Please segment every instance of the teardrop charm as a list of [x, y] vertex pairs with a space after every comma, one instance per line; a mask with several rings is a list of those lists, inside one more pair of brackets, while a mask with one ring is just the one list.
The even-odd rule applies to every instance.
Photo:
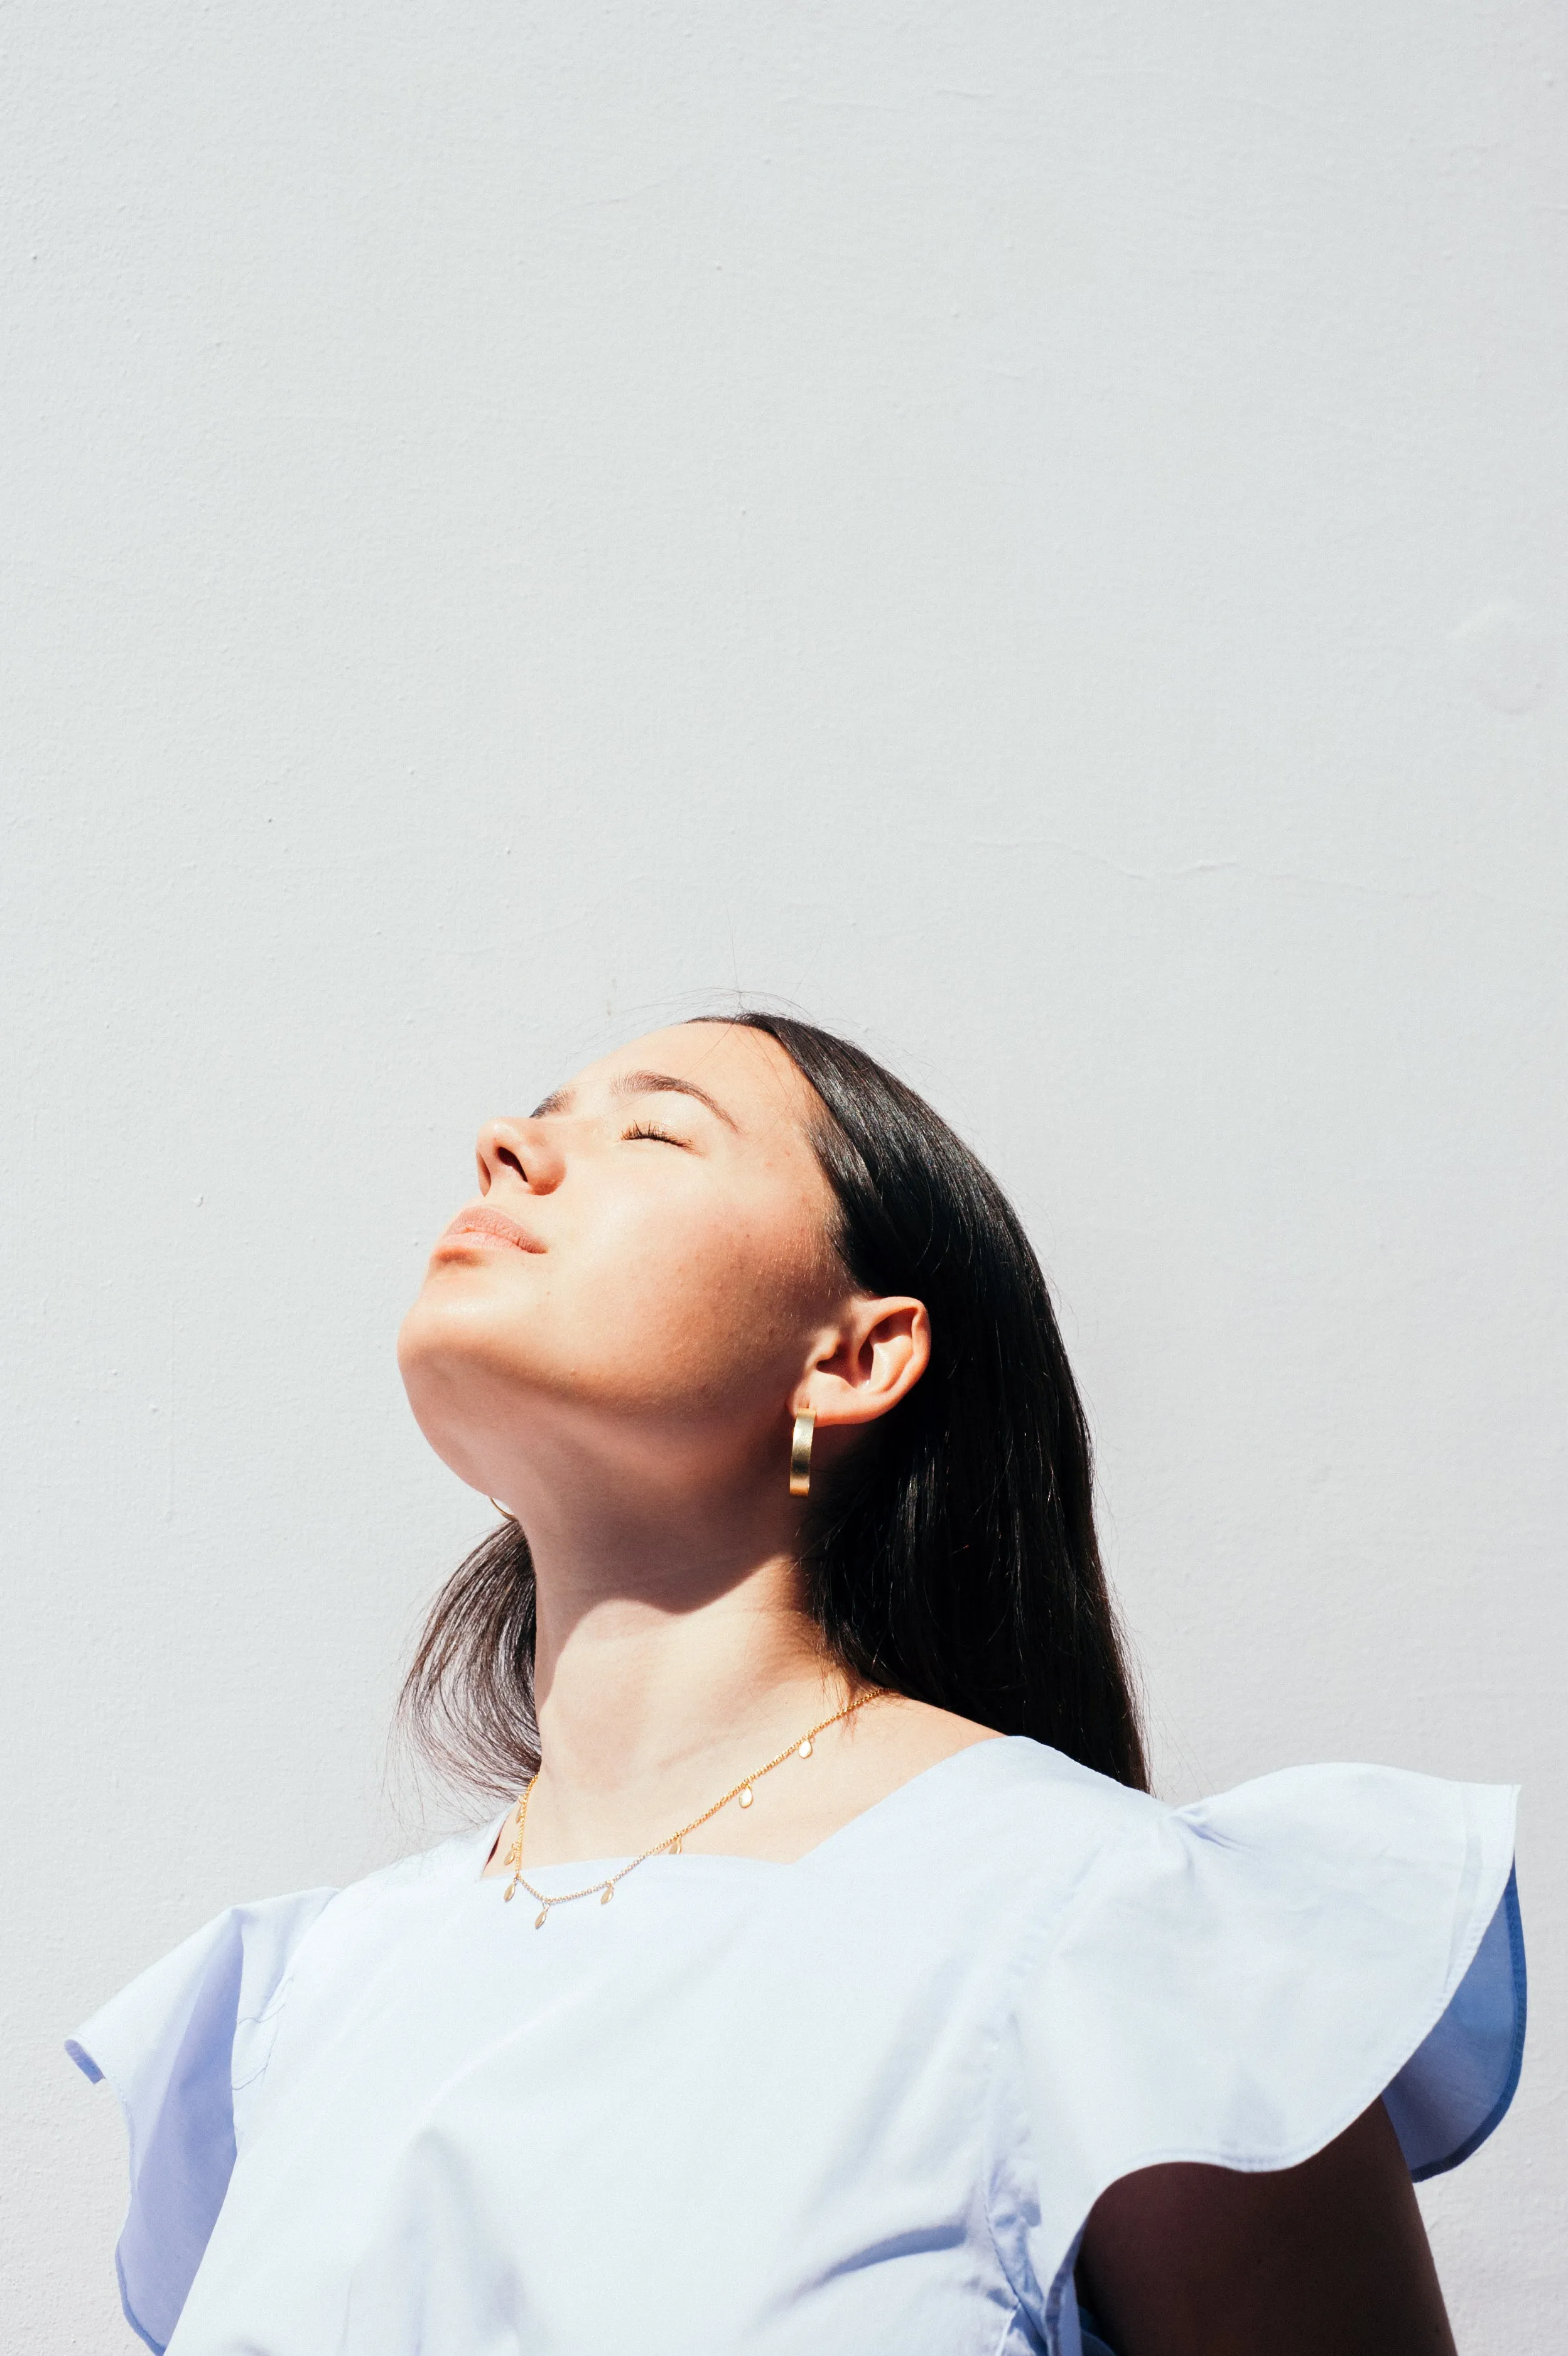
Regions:
[[534, 1925], [536, 1930], [542, 1927], [546, 1922], [549, 1911], [547, 1904], [541, 1909], [535, 1919]]
[[607, 1883], [602, 1891], [600, 1899], [601, 1906], [608, 1904], [613, 1895], [613, 1885]]
[[508, 1885], [503, 1894], [505, 1902], [510, 1902], [515, 1894], [516, 1883]]
[[681, 1854], [682, 1850], [682, 1836], [677, 1835], [669, 1846], [667, 1853], [672, 1856]]
[[748, 1808], [753, 1804], [754, 1794], [752, 1787], [748, 1784], [742, 1788], [738, 1795], [739, 1804], [743, 1809]]
[[807, 1737], [800, 1741], [797, 1748], [797, 1755], [803, 1760], [811, 1757], [813, 1751], [813, 1743], [811, 1738]]

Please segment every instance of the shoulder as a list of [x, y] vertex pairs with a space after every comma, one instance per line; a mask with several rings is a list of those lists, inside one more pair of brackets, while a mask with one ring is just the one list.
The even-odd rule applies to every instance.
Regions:
[[1397, 1917], [1418, 1887], [1482, 1924], [1496, 1911], [1511, 1861], [1517, 1794], [1513, 1787], [1469, 1784], [1371, 1764], [1318, 1764], [1286, 1768], [1219, 1794], [1178, 1804], [1122, 1784], [1046, 1745], [1023, 1738], [1001, 1738], [976, 1748], [967, 1789], [950, 1791], [951, 1812], [1004, 1841], [1020, 1866], [1035, 1865], [1049, 1885], [1069, 1866], [1080, 1912], [1108, 1919], [1131, 1910], [1145, 1923], [1185, 1933], [1207, 1917], [1223, 1921], [1238, 1911], [1254, 1914], [1263, 1900], [1325, 1922], [1341, 1907], [1373, 1915], [1386, 1907]]
[[281, 2024], [295, 2015], [300, 1979], [340, 1984], [343, 1961], [395, 1948], [389, 1915], [478, 1869], [489, 1828], [439, 1844], [340, 1890], [327, 1887], [229, 1907], [110, 1999], [67, 2043], [68, 2053], [91, 2081], [107, 2081], [120, 2103], [130, 2144], [130, 2202], [118, 2250], [123, 2303], [133, 2326], [150, 2346], [162, 2347], [171, 2335], [227, 2190], [231, 2170], [263, 2100]]
[[[1245, 2168], [1285, 2168], [1309, 2157], [1386, 2092], [1413, 2169], [1448, 2166], [1505, 2106], [1516, 2077], [1523, 2019], [1522, 1957], [1512, 1879], [1514, 1794], [1509, 1788], [1460, 1784], [1376, 1766], [1294, 1768], [1185, 1807], [1107, 1794], [1032, 1759], [1020, 1763], [1033, 1809], [1049, 1787], [1059, 1820], [1075, 1827], [1070, 1884], [1034, 1905], [1015, 1981], [1012, 2013], [1020, 2075], [1058, 2117], [1076, 2116], [1087, 2145], [1141, 2154], [1140, 2164], [1177, 2158]], [[1433, 2108], [1437, 2082], [1455, 2088], [1465, 2078], [1465, 2094]], [[1095, 1819], [1113, 1837], [1094, 1839]]]
[[985, 1789], [988, 1819], [1080, 1815], [1102, 1827], [1144, 1821], [1152, 1814], [1170, 1814], [1162, 1804], [1089, 1768], [1047, 1745], [1025, 1737], [1010, 1736], [961, 1715], [900, 1696], [890, 1696], [863, 1712], [846, 1733], [853, 1772], [869, 1786], [867, 1797], [881, 1797], [966, 1753], [974, 1754], [969, 1772]]
[[[935, 1815], [952, 1838], [975, 1849], [978, 1860], [1005, 1863], [1017, 1887], [1036, 1887], [1047, 1897], [1131, 1843], [1146, 1845], [1176, 1814], [1167, 1804], [1113, 1780], [1039, 1740], [976, 1729], [961, 1740], [952, 1739], [922, 1763], [943, 1771], [922, 1778]], [[936, 1713], [949, 1730], [967, 1729], [970, 1722]]]
[[396, 1861], [341, 1888], [328, 1886], [230, 1906], [148, 1967], [83, 2027], [69, 2049], [89, 2076], [130, 2081], [148, 2054], [171, 2034], [185, 2038], [188, 2055], [197, 2030], [228, 2075], [231, 2046], [234, 2047], [236, 2076], [249, 2075], [255, 2061], [247, 2050], [258, 2030], [274, 2027], [303, 1956], [328, 1936], [349, 1932], [359, 1919], [378, 1916], [478, 1872], [495, 1829], [489, 1825]]
[[995, 1730], [951, 1711], [895, 1693], [888, 1692], [861, 1708], [843, 1725], [842, 1748], [854, 1772], [873, 1778], [890, 1791], [961, 1751], [1005, 1740]]
[[1501, 2119], [1517, 2083], [1525, 2019], [1522, 1944], [1511, 1869], [1514, 1794], [1373, 1766], [1294, 1768], [1182, 1807], [1124, 1792], [1036, 1745], [1007, 1743], [971, 1801], [994, 1806], [1020, 1880], [1028, 1880], [1008, 1950], [991, 2112], [992, 2223], [1020, 2280], [1034, 2282], [1046, 2314], [1066, 2295], [1077, 2238], [1097, 2198], [1125, 2176], [1176, 2162], [1250, 2172], [1290, 2169], [1324, 2149], [1382, 2097], [1411, 2175], [1431, 2175], [1465, 2158]]
[[394, 1860], [331, 1892], [331, 1901], [295, 1956], [291, 1979], [291, 2006], [297, 1987], [359, 1973], [368, 1958], [392, 1957], [424, 1922], [441, 1920], [463, 1889], [480, 1879], [499, 1826], [494, 1817], [477, 1829], [464, 1830]]
[[1010, 1846], [1028, 1852], [1036, 1876], [1035, 1952], [1060, 1987], [1078, 1977], [1099, 1990], [1118, 1986], [1148, 2020], [1164, 2019], [1174, 2034], [1212, 2008], [1219, 2034], [1229, 2020], [1232, 1981], [1313, 2008], [1305, 1982], [1323, 1994], [1329, 2011], [1369, 1974], [1396, 1979], [1437, 2018], [1499, 1912], [1511, 1871], [1516, 1794], [1509, 1788], [1459, 1783], [1380, 1766], [1328, 1764], [1291, 1768], [1181, 1806], [1127, 1790], [1036, 1744], [1009, 1743], [995, 1779], [1004, 1790]]

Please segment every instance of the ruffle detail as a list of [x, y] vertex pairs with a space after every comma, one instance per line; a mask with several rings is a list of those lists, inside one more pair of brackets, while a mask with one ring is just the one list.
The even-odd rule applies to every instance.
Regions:
[[1459, 2165], [1487, 2139], [1505, 2116], [1518, 2085], [1523, 2054], [1527, 2018], [1527, 1974], [1516, 1874], [1511, 1869], [1504, 1893], [1459, 1987], [1437, 2023], [1382, 2094], [1413, 2179], [1422, 2181]]
[[1069, 2347], [1071, 2264], [1091, 2206], [1111, 2183], [1143, 2168], [1176, 2160], [1273, 2171], [1309, 2158], [1383, 2095], [1412, 2176], [1428, 2177], [1461, 2161], [1501, 2120], [1518, 2080], [1526, 2013], [1523, 1950], [1512, 1865], [1514, 1791], [1459, 1784], [1382, 1768], [1326, 1766], [1285, 1771], [1190, 1807], [1153, 1813], [1093, 1866], [1065, 1921], [1022, 1960], [998, 2084], [1004, 2112], [994, 2145], [1019, 2156], [1000, 2169], [992, 2221], [1004, 2265], [1048, 2345]]
[[130, 2200], [115, 2254], [126, 2320], [156, 2356], [163, 2356], [218, 2218], [242, 2136], [246, 2096], [263, 2075], [298, 1944], [336, 1892], [321, 1890], [227, 1911], [133, 1982], [67, 2041], [67, 2051], [91, 2082], [108, 2081], [121, 2104], [129, 2145]]

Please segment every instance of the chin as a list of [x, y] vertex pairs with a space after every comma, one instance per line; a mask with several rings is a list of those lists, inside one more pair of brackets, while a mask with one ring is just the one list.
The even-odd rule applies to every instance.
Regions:
[[416, 1424], [432, 1450], [467, 1485], [483, 1490], [486, 1485], [471, 1459], [476, 1429], [505, 1414], [510, 1390], [493, 1330], [488, 1343], [473, 1313], [454, 1315], [447, 1305], [419, 1300], [408, 1312], [398, 1334], [397, 1359], [404, 1390]]
[[518, 1433], [529, 1424], [542, 1399], [572, 1389], [571, 1372], [553, 1363], [547, 1333], [512, 1300], [498, 1299], [492, 1286], [447, 1285], [438, 1280], [427, 1283], [403, 1320], [397, 1341], [397, 1363], [414, 1419], [433, 1449], [470, 1485], [486, 1487], [468, 1462], [478, 1434]]
[[406, 1385], [428, 1374], [446, 1381], [467, 1365], [475, 1376], [492, 1376], [518, 1365], [519, 1322], [515, 1304], [500, 1304], [484, 1289], [427, 1283], [404, 1317], [398, 1336], [396, 1357]]

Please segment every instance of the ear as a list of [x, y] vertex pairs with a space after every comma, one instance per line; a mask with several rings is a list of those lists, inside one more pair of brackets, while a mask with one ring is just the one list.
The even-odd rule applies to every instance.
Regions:
[[813, 1411], [821, 1429], [866, 1424], [889, 1412], [913, 1387], [927, 1369], [930, 1355], [930, 1325], [925, 1305], [912, 1297], [855, 1300], [822, 1355], [818, 1356], [794, 1397], [794, 1412]]

